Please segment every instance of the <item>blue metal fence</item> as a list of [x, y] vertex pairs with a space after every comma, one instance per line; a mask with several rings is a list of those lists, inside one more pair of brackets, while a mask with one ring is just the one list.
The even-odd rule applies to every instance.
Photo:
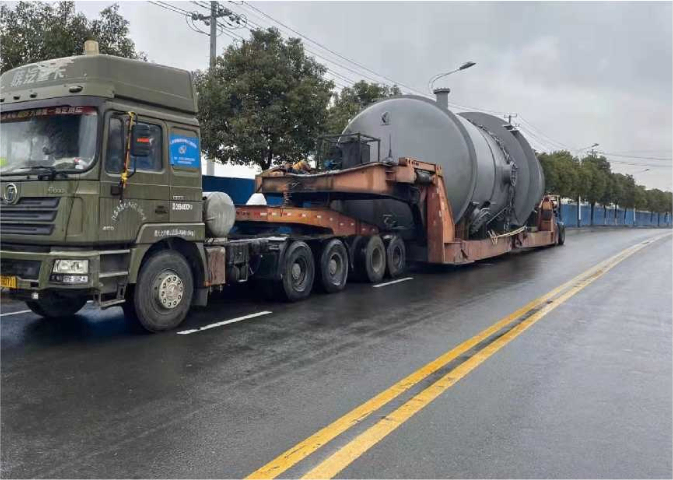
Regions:
[[[591, 220], [591, 206], [584, 203], [581, 207], [581, 226], [654, 226], [671, 227], [673, 224], [670, 213], [660, 214], [647, 211], [635, 211], [632, 209], [627, 209], [612, 207], [605, 208], [599, 204], [594, 207], [593, 222]], [[567, 227], [577, 227], [577, 203], [568, 203], [561, 206], [560, 217]]]

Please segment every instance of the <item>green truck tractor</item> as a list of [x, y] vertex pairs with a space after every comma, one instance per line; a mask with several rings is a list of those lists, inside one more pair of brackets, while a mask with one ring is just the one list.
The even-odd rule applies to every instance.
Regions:
[[[128, 317], [137, 318], [147, 330], [158, 331], [176, 327], [185, 317], [192, 304], [205, 305], [209, 287], [218, 282], [207, 269], [206, 230], [202, 215], [203, 201], [196, 94], [190, 72], [150, 63], [94, 53], [27, 65], [8, 71], [1, 76], [0, 104], [1, 284], [14, 297], [25, 300], [30, 309], [46, 318], [73, 315], [91, 299], [103, 308], [122, 304]], [[228, 215], [233, 216], [233, 203]]]

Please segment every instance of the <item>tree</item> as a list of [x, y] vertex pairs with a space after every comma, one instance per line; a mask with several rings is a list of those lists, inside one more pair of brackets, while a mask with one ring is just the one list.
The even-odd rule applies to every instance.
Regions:
[[565, 198], [576, 198], [579, 187], [579, 170], [580, 166], [578, 161], [569, 151], [563, 150], [553, 152], [548, 154], [544, 153], [538, 154], [538, 158], [542, 166], [545, 178], [545, 185], [547, 193], [557, 194]]
[[272, 28], [267, 30], [252, 30], [251, 40], [243, 40], [239, 46], [229, 46], [223, 55], [218, 57], [215, 66], [204, 73], [197, 74], [197, 89], [199, 93], [199, 118], [201, 125], [203, 150], [210, 157], [226, 163], [257, 165], [264, 169], [286, 161], [296, 161], [310, 155], [315, 151], [317, 137], [325, 131], [328, 104], [334, 84], [323, 77], [327, 68], [305, 54], [302, 42], [295, 38], [284, 40], [279, 31]]
[[60, 2], [53, 4], [41, 2], [25, 2], [21, 1], [13, 9], [6, 5], [0, 6], [0, 73], [25, 64], [56, 58], [82, 54], [85, 40], [98, 40], [101, 53], [130, 58], [146, 59], [145, 54], [136, 52], [134, 43], [129, 37], [129, 22], [118, 13], [119, 8], [117, 4], [108, 7], [100, 12], [100, 18], [90, 21], [82, 13], [76, 13], [74, 2]]
[[626, 223], [627, 208], [635, 208], [636, 184], [632, 175], [626, 175], [619, 173], [614, 173], [613, 178], [618, 186], [615, 198], [612, 202], [616, 203], [624, 209], [624, 215], [623, 222]]
[[582, 162], [581, 169], [582, 173], [585, 178], [584, 185], [585, 189], [579, 193], [591, 204], [590, 224], [593, 225], [594, 211], [596, 203], [603, 201], [609, 196], [609, 188], [610, 164], [604, 156], [597, 156], [592, 154], [584, 158]]
[[350, 120], [362, 110], [369, 105], [380, 99], [397, 95], [401, 95], [401, 91], [397, 85], [390, 86], [374, 83], [370, 83], [362, 80], [349, 87], [343, 88], [339, 94], [335, 94], [333, 105], [329, 108], [327, 124], [327, 131], [332, 134], [341, 134]]

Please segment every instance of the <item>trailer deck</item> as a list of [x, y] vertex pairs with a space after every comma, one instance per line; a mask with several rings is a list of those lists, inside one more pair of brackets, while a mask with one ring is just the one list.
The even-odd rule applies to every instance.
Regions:
[[559, 227], [554, 214], [558, 206], [558, 197], [545, 196], [534, 213], [533, 222], [514, 231], [501, 234], [489, 232], [489, 239], [465, 239], [467, 229], [462, 221], [456, 224], [445, 190], [442, 167], [410, 158], [400, 158], [396, 164], [375, 162], [346, 169], [307, 174], [290, 173], [280, 170], [269, 170], [256, 177], [256, 191], [263, 194], [283, 196], [285, 205], [279, 207], [263, 206], [237, 206], [237, 222], [256, 222], [264, 224], [301, 225], [329, 232], [336, 236], [363, 236], [391, 233], [325, 206], [310, 206], [311, 202], [338, 200], [389, 198], [407, 202], [416, 220], [419, 235], [417, 248], [410, 249], [410, 260], [438, 264], [464, 264], [504, 254], [513, 250], [549, 246], [559, 243]]

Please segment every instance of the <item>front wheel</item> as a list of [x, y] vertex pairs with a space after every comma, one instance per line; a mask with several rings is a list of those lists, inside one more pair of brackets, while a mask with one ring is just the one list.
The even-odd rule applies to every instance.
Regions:
[[35, 313], [45, 318], [56, 319], [69, 317], [75, 314], [84, 307], [87, 302], [87, 296], [69, 297], [54, 294], [37, 300], [26, 301], [28, 308]]
[[157, 332], [169, 330], [178, 326], [186, 317], [191, 305], [194, 287], [192, 272], [185, 258], [180, 253], [170, 250], [164, 250], [153, 255], [142, 265], [132, 297], [136, 316], [141, 325], [150, 332]]

